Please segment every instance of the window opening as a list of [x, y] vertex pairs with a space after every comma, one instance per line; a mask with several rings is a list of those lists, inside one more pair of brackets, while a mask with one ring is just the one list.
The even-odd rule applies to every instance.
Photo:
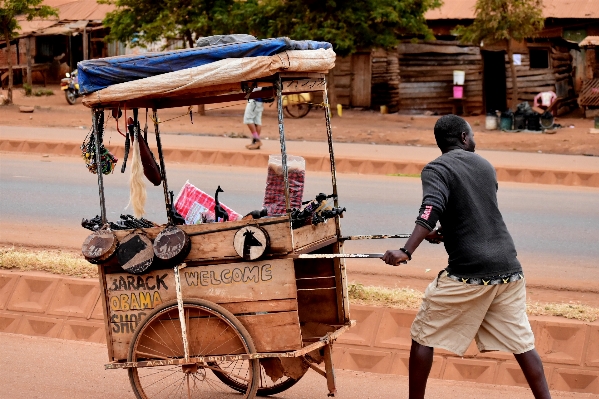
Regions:
[[529, 49], [530, 61], [530, 69], [545, 69], [549, 68], [549, 49]]

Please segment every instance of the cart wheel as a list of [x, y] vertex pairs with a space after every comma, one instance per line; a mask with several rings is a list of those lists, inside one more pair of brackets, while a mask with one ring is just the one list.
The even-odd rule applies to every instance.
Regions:
[[[264, 368], [260, 365], [260, 383], [257, 392], [257, 396], [266, 396], [275, 395], [284, 391], [290, 388], [298, 382], [303, 376], [296, 379], [285, 376], [273, 383], [271, 378], [267, 376]], [[241, 383], [230, 378], [225, 374], [212, 369], [212, 372], [224, 383], [238, 392], [243, 392], [246, 388], [245, 384]], [[219, 362], [218, 367], [235, 367], [235, 365], [228, 362]]]
[[[194, 363], [176, 366], [162, 366], [129, 368], [129, 377], [134, 393], [138, 399], [151, 399], [160, 397], [173, 398], [214, 398], [219, 393], [226, 394], [231, 392], [229, 388], [221, 383], [209, 370], [214, 370], [240, 385], [243, 383], [243, 389], [235, 389], [244, 394], [243, 398], [251, 399], [255, 397], [259, 383], [259, 360], [253, 359], [225, 363]], [[190, 357], [213, 355], [227, 355], [256, 353], [253, 341], [245, 328], [233, 314], [216, 304], [202, 300], [186, 300], [183, 305], [186, 324]], [[176, 301], [171, 301], [155, 309], [136, 330], [130, 345], [128, 361], [179, 359], [184, 358], [183, 343], [178, 309]]]
[[285, 106], [284, 109], [286, 113], [289, 117], [296, 118], [303, 118], [309, 113], [311, 109], [311, 105], [308, 101], [303, 95], [299, 94], [299, 101], [295, 103]]

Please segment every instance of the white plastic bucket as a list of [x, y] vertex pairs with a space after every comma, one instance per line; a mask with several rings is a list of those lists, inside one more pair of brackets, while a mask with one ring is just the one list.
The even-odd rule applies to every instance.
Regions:
[[497, 116], [493, 115], [487, 115], [486, 117], [485, 124], [485, 128], [488, 130], [497, 130]]
[[463, 86], [465, 81], [465, 71], [455, 70], [453, 72], [453, 84]]

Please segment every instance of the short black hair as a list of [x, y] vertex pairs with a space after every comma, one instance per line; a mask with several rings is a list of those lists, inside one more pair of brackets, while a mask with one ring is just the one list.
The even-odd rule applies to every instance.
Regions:
[[437, 144], [440, 149], [444, 149], [453, 146], [461, 145], [461, 134], [468, 131], [469, 126], [463, 118], [452, 114], [448, 115], [445, 115], [438, 119], [434, 128], [434, 133]]

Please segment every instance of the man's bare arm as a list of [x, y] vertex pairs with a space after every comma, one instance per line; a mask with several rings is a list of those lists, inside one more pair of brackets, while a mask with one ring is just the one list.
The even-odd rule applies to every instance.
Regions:
[[[417, 223], [410, 237], [407, 241], [404, 247], [410, 254], [413, 254], [422, 241], [432, 232], [427, 229]], [[400, 250], [388, 250], [383, 257], [383, 261], [389, 265], [396, 266], [402, 262], [407, 262], [410, 258], [404, 251]]]

